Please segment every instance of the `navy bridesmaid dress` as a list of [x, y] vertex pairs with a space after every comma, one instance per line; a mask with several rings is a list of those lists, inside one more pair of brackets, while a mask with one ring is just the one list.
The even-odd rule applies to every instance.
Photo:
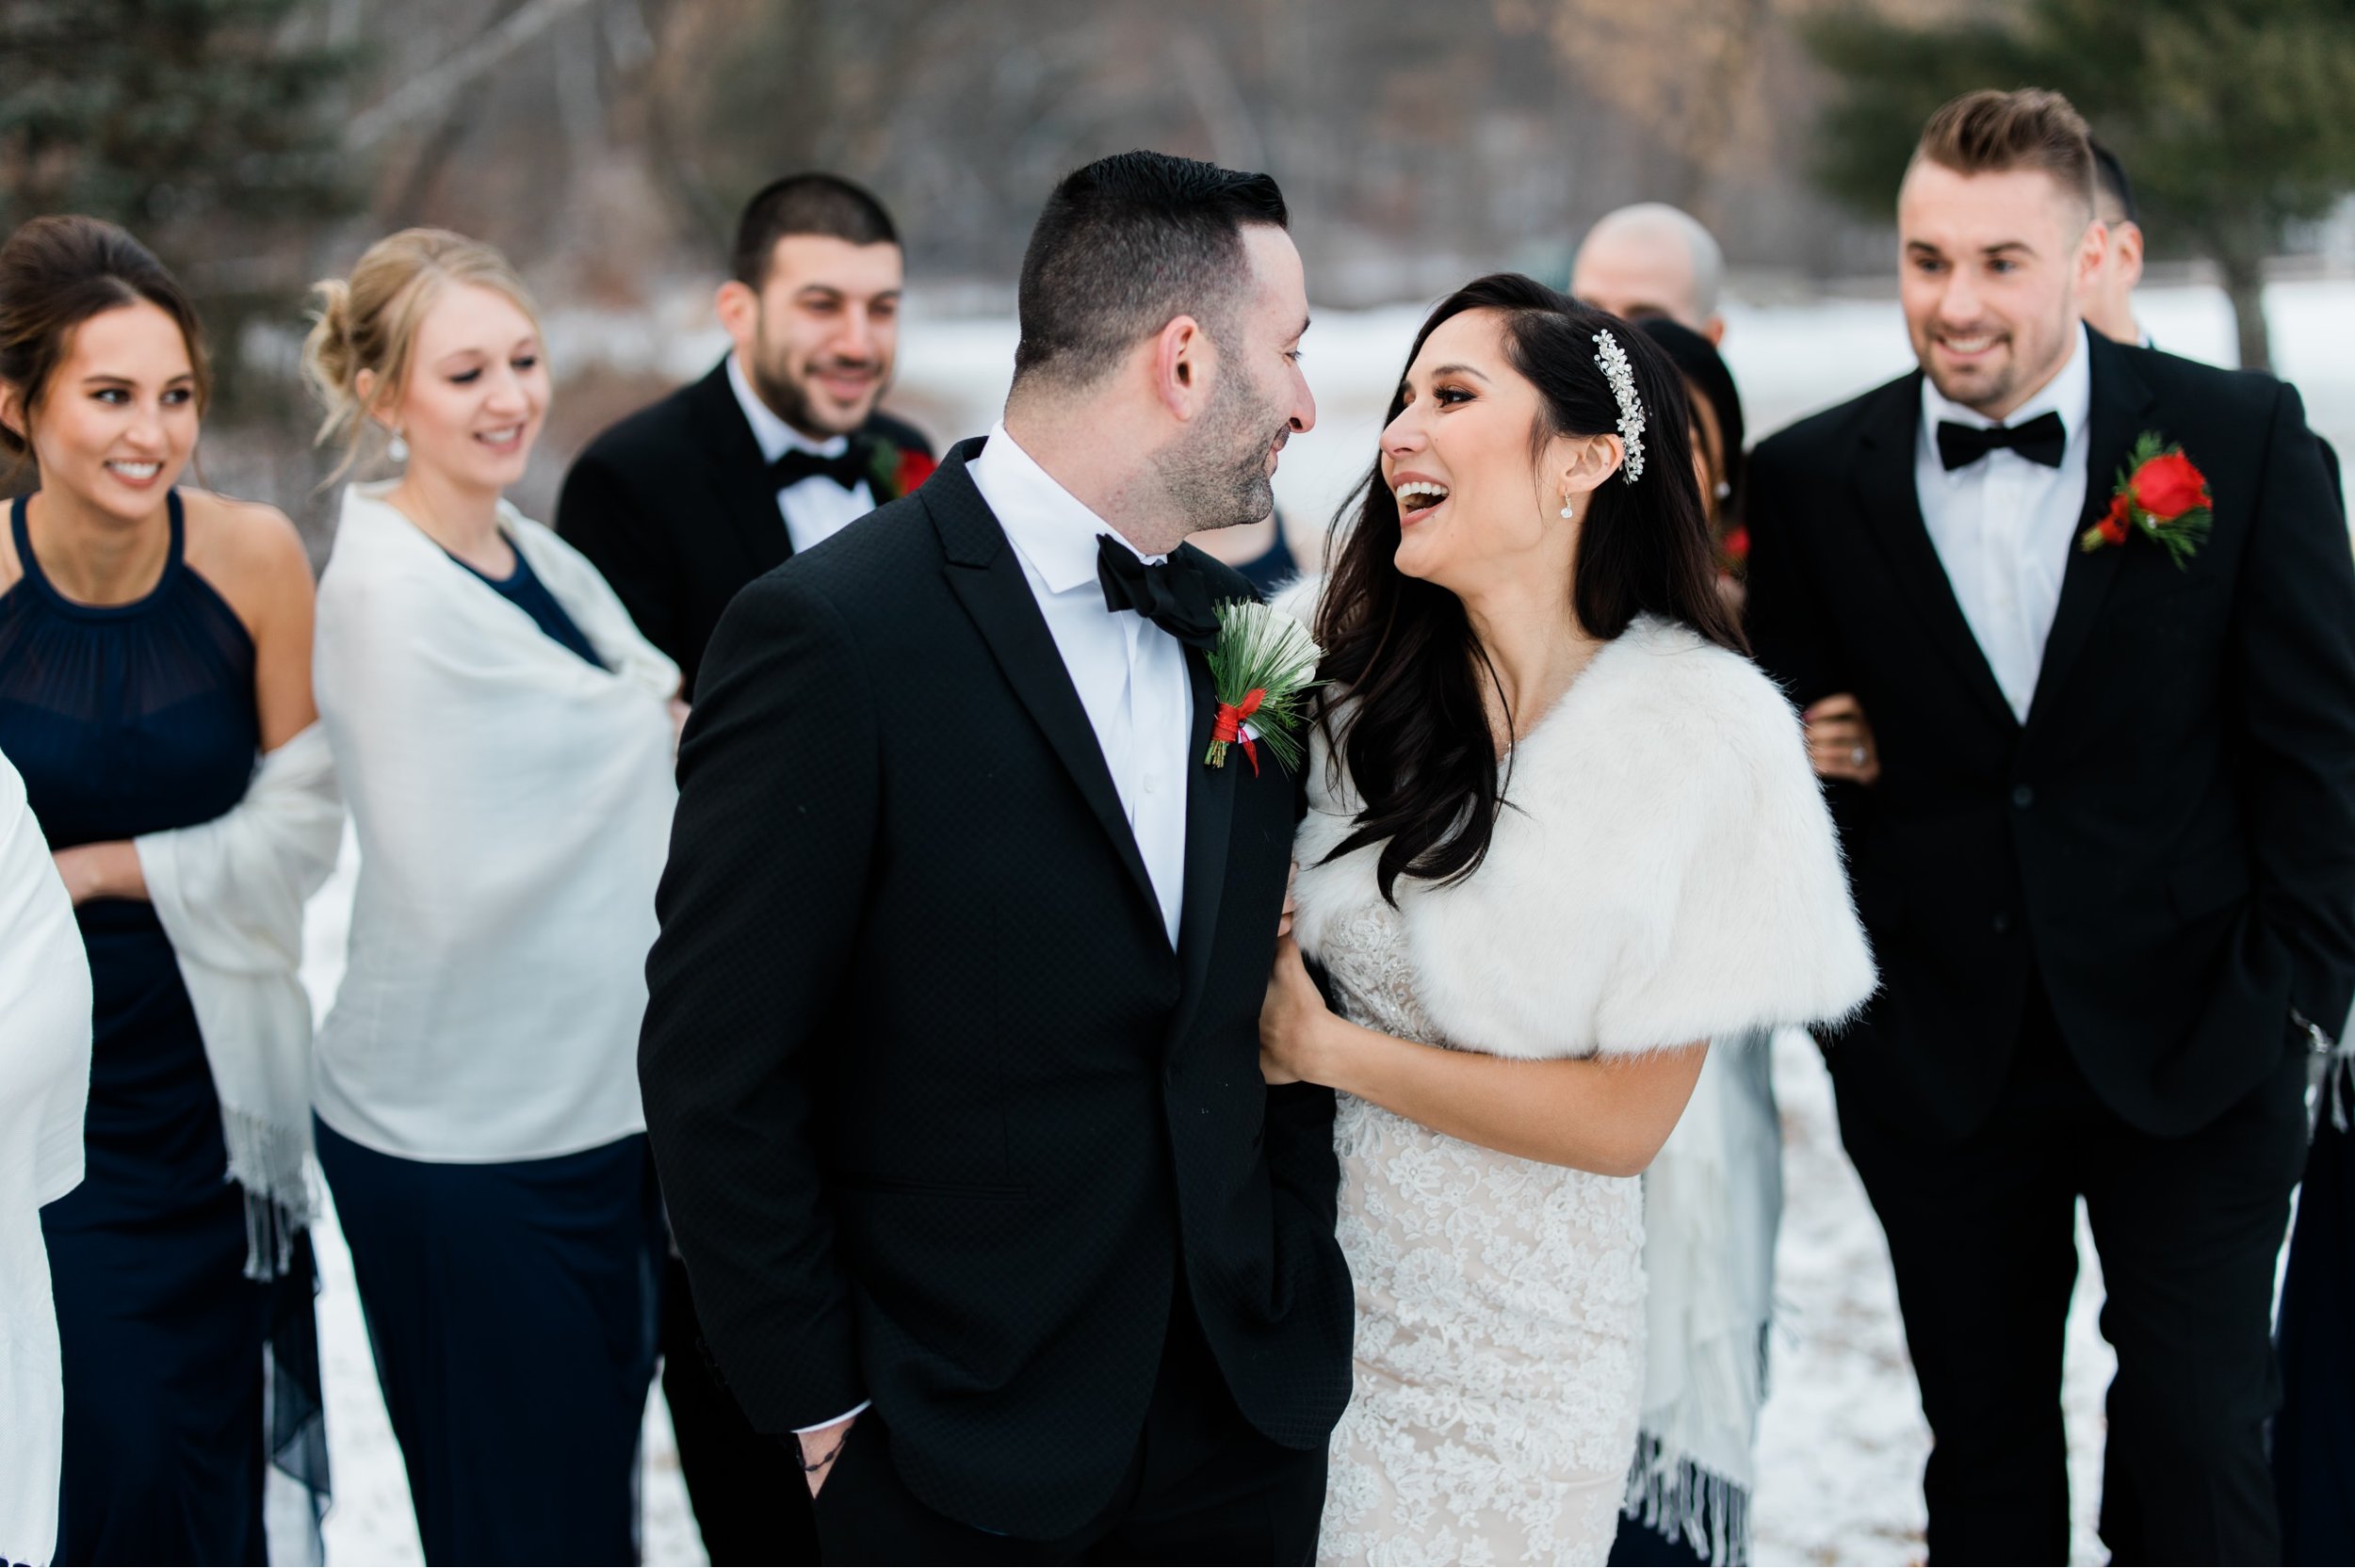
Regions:
[[[189, 996], [152, 904], [106, 898], [76, 910], [94, 987], [94, 1043], [83, 1185], [41, 1212], [61, 1340], [65, 1413], [59, 1563], [266, 1561], [262, 1504], [268, 1431], [291, 1440], [323, 1470], [312, 1269], [306, 1237], [284, 1282], [250, 1280], [243, 1194], [231, 1181], [219, 1102]], [[211, 820], [240, 801], [254, 768], [258, 744], [253, 644], [228, 604], [183, 560], [183, 508], [170, 496], [171, 550], [156, 587], [135, 603], [100, 606], [70, 601], [46, 579], [31, 548], [21, 497], [9, 520], [24, 576], [0, 598], [0, 748], [24, 777], [32, 807], [53, 849], [125, 839]], [[273, 1350], [279, 1374], [266, 1389], [265, 1355]]]

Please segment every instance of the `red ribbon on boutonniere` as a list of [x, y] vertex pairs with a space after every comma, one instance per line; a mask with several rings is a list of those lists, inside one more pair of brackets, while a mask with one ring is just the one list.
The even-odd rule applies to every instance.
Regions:
[[2086, 552], [2124, 544], [2134, 532], [2143, 532], [2167, 550], [2172, 562], [2182, 571], [2205, 542], [2213, 525], [2213, 503], [2207, 478], [2177, 445], [2167, 445], [2157, 433], [2146, 431], [2137, 439], [2126, 468], [2120, 469], [2108, 509], [2099, 522], [2080, 535], [2080, 550]]
[[1244, 723], [1259, 707], [1266, 695], [1264, 688], [1256, 688], [1243, 693], [1239, 703], [1219, 703], [1215, 713], [1212, 733], [1213, 747], [1221, 747], [1240, 742], [1256, 776], [1259, 772], [1256, 738]]

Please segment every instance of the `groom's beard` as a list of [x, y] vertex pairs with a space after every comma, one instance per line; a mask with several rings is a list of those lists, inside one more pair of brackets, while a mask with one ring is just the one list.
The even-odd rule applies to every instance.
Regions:
[[1165, 489], [1191, 532], [1259, 523], [1275, 509], [1269, 457], [1290, 438], [1290, 422], [1275, 401], [1239, 373], [1220, 374], [1203, 415], [1181, 444], [1163, 453], [1158, 461]]

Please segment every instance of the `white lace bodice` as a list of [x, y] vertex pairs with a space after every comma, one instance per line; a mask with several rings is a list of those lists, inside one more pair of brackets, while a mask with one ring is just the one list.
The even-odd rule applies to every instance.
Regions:
[[[1319, 1560], [1327, 1562], [1602, 1562], [1610, 1545], [1634, 1446], [1643, 1354], [1642, 1206], [1639, 1185], [1501, 1155], [1446, 1137], [1366, 1102], [1341, 1096], [1336, 1131], [1342, 1173], [1339, 1233], [1355, 1281], [1357, 1308], [1354, 1398], [1336, 1432]], [[1326, 966], [1343, 1013], [1357, 1023], [1421, 1044], [1448, 1045], [1421, 1003], [1399, 913], [1378, 898], [1332, 916], [1315, 956]]]

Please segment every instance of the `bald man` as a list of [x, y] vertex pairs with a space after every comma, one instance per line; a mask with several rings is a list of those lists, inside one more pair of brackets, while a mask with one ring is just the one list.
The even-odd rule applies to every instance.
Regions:
[[2106, 236], [2099, 267], [2083, 290], [2083, 315], [2087, 325], [2116, 342], [2150, 348], [2152, 343], [2134, 314], [2133, 294], [2143, 273], [2144, 243], [2130, 180], [2116, 154], [2097, 139], [2090, 142], [2095, 163], [2095, 218], [2105, 227]]
[[1573, 267], [1570, 293], [1586, 303], [1630, 320], [1646, 315], [1665, 315], [1706, 336], [1712, 344], [1721, 343], [1726, 326], [1718, 310], [1724, 267], [1722, 251], [1709, 230], [1690, 215], [1666, 203], [1648, 202], [1618, 208], [1597, 222], [1582, 243]]

